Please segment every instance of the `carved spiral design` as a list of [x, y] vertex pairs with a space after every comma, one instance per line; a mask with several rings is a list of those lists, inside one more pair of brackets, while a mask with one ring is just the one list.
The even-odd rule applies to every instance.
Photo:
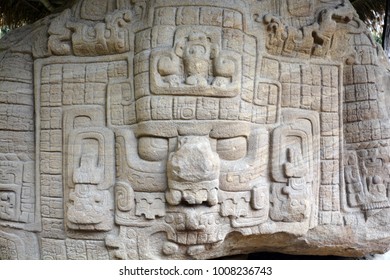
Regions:
[[116, 202], [117, 208], [120, 211], [127, 212], [133, 209], [134, 205], [134, 193], [133, 189], [128, 183], [122, 182], [118, 182], [115, 187]]

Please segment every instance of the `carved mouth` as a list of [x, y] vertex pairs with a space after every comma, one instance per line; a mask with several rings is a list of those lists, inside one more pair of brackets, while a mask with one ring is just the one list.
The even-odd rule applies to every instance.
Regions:
[[172, 205], [178, 205], [184, 203], [191, 205], [200, 205], [206, 202], [210, 206], [215, 206], [218, 202], [218, 193], [219, 179], [210, 181], [192, 182], [180, 182], [173, 180], [168, 180], [168, 186], [169, 188], [166, 193], [166, 198], [168, 203]]

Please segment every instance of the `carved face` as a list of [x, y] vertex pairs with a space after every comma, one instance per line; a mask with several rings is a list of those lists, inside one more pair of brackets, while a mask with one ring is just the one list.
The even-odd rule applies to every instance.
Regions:
[[0, 182], [3, 183], [13, 183], [14, 181], [13, 177], [15, 176], [13, 175], [11, 170], [7, 169], [6, 170], [2, 169], [1, 171], [0, 169]]
[[189, 35], [187, 44], [184, 47], [183, 57], [186, 59], [210, 59], [211, 55], [211, 45], [208, 38], [205, 35], [201, 33], [194, 33]]
[[[377, 144], [368, 143], [372, 133], [387, 134], [380, 121], [371, 125], [369, 108], [377, 106], [374, 100], [379, 94], [374, 81], [376, 62], [369, 40], [357, 28], [360, 24], [344, 26], [351, 20], [349, 8], [338, 5], [340, 1], [210, 1], [112, 1], [110, 5], [96, 4], [96, 10], [91, 9], [91, 1], [84, 1], [74, 9], [80, 12], [67, 10], [50, 26], [49, 53], [44, 49], [34, 68], [37, 93], [37, 112], [40, 123], [37, 133], [41, 138], [38, 147], [40, 178], [43, 193], [48, 197], [52, 181], [59, 180], [57, 191], [47, 204], [59, 201], [63, 190], [65, 230], [59, 230], [58, 236], [65, 236], [67, 244], [79, 239], [102, 241], [113, 256], [127, 258], [186, 258], [214, 248], [232, 232], [247, 235], [283, 233], [303, 235], [319, 223], [337, 225], [342, 220], [340, 202], [342, 187], [341, 176], [343, 144], [358, 145], [363, 138], [367, 145], [358, 153], [353, 151], [345, 169], [346, 186], [344, 197], [351, 211], [388, 206], [384, 198], [389, 180], [388, 171], [376, 173], [379, 165], [388, 168], [387, 151], [380, 152]], [[353, 52], [362, 50], [362, 55], [353, 55], [359, 61], [349, 64], [332, 57], [338, 53], [336, 46], [341, 39], [360, 46], [349, 46]], [[8, 174], [0, 174], [0, 183], [13, 181]], [[370, 201], [365, 198], [365, 189], [370, 191]], [[349, 121], [343, 135], [341, 124]], [[53, 236], [46, 227], [44, 236]], [[367, 181], [360, 180], [364, 171]]]

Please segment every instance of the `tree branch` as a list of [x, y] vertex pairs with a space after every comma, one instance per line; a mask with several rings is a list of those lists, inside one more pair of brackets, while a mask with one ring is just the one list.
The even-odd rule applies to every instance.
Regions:
[[39, 9], [33, 5], [28, 2], [30, 1], [24, 0], [20, 1], [23, 2], [31, 8], [37, 11], [38, 13], [39, 11]]
[[55, 8], [52, 6], [49, 0], [39, 0], [39, 2], [43, 4], [47, 10], [50, 10], [48, 11], [53, 12]]

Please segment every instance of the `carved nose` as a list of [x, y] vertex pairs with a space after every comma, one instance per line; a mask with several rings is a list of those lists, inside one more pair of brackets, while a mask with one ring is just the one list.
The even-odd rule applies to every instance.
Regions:
[[206, 201], [210, 205], [214, 205], [218, 202], [217, 195], [219, 180], [220, 161], [218, 155], [212, 151], [208, 137], [202, 136], [185, 136], [180, 141], [177, 151], [171, 154], [167, 165], [168, 179], [168, 189], [166, 195], [167, 201], [172, 205], [178, 205], [183, 201], [189, 204], [201, 204]]
[[208, 138], [196, 136], [185, 136], [180, 142], [177, 151], [171, 155], [168, 168], [173, 178], [180, 181], [193, 182], [216, 179], [219, 172], [219, 158], [217, 154], [212, 151]]

